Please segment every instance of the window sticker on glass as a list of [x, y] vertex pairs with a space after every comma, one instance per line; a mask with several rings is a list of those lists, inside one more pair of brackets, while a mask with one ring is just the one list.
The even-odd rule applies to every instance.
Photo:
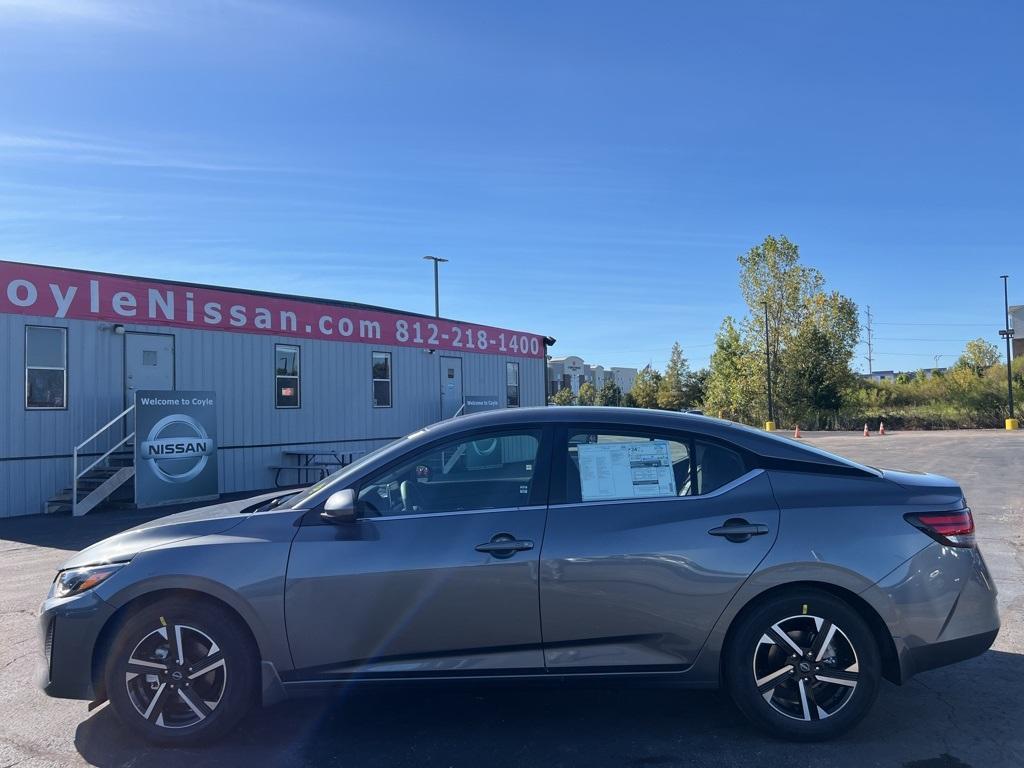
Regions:
[[581, 481], [581, 496], [583, 501], [611, 499], [676, 496], [676, 489], [668, 441], [654, 440], [645, 442], [590, 443], [578, 445], [579, 468]]

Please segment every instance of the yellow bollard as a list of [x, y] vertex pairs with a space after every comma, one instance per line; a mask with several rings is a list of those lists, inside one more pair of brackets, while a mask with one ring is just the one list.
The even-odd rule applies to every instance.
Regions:
[[1005, 430], [1015, 430], [1019, 429], [1019, 424], [1017, 419], [1011, 418], [1005, 419]]
[[766, 421], [764, 427], [765, 431], [773, 431], [776, 429], [776, 425], [774, 421]]

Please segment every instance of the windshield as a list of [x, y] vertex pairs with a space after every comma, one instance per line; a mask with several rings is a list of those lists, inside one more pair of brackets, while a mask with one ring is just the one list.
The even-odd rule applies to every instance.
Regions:
[[372, 461], [381, 454], [397, 444], [421, 434], [423, 430], [404, 437], [393, 440], [365, 454], [314, 484], [300, 491], [278, 505], [275, 509], [301, 509], [306, 505], [307, 501], [324, 489], [332, 484], [342, 477]]

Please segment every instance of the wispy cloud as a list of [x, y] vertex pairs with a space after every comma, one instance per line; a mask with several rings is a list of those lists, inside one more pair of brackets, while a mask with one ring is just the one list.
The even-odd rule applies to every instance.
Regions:
[[108, 0], [0, 0], [0, 23], [9, 22], [77, 22], [124, 25], [147, 25], [152, 19], [155, 8], [147, 3], [137, 3], [133, 4]]
[[54, 133], [22, 134], [0, 132], [0, 156], [8, 160], [27, 159], [35, 160], [44, 159], [48, 161], [216, 173], [221, 172], [291, 172], [296, 170], [284, 167], [215, 160], [179, 153], [175, 150], [127, 144], [79, 134]]
[[[349, 14], [340, 13], [337, 8], [289, 0], [0, 0], [0, 26], [7, 24], [86, 24], [111, 27], [128, 27], [167, 31], [187, 32], [191, 35], [219, 24], [255, 23], [279, 29], [281, 25], [337, 31], [366, 32], [364, 25]], [[203, 27], [197, 27], [196, 22], [201, 19]]]

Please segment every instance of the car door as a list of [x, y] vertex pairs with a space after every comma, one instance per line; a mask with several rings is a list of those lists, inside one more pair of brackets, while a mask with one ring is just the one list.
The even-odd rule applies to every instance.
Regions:
[[674, 432], [624, 428], [620, 425], [581, 424], [564, 427], [555, 440], [551, 502], [541, 559], [541, 610], [547, 669], [565, 671], [680, 670], [692, 664], [714, 624], [737, 589], [769, 551], [777, 534], [779, 511], [764, 471], [749, 468], [741, 452], [717, 441]]
[[301, 526], [292, 545], [286, 585], [286, 624], [297, 678], [442, 675], [534, 671], [543, 669], [538, 599], [538, 563], [545, 522], [551, 445], [540, 428], [477, 432], [413, 451], [354, 483], [359, 520], [347, 524], [315, 523]]

